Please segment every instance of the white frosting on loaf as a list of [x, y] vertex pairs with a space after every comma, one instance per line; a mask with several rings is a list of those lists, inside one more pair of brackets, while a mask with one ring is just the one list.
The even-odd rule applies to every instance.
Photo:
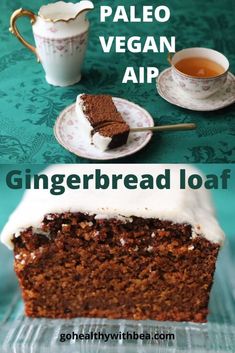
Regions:
[[154, 190], [143, 190], [139, 188], [135, 190], [128, 189], [120, 182], [118, 189], [96, 190], [94, 180], [91, 181], [89, 190], [80, 189], [76, 190], [66, 189], [65, 193], [59, 196], [54, 196], [50, 194], [49, 190], [27, 190], [24, 195], [22, 200], [10, 217], [1, 234], [1, 241], [10, 248], [13, 248], [12, 239], [14, 235], [19, 236], [21, 231], [31, 226], [36, 229], [40, 229], [41, 223], [45, 215], [49, 213], [80, 212], [96, 215], [97, 218], [117, 218], [124, 222], [132, 221], [131, 217], [134, 216], [145, 218], [158, 218], [162, 220], [167, 220], [177, 223], [190, 224], [192, 227], [192, 237], [198, 236], [202, 236], [212, 242], [222, 244], [224, 240], [224, 234], [217, 221], [215, 215], [209, 192], [203, 187], [197, 190], [188, 189], [180, 190], [180, 169], [186, 169], [186, 175], [196, 174], [200, 174], [198, 170], [192, 167], [185, 165], [167, 165], [163, 164], [157, 165], [152, 164], [130, 165], [119, 164], [105, 165], [100, 164], [93, 165], [82, 164], [78, 165], [53, 165], [41, 173], [47, 174], [50, 179], [53, 174], [64, 174], [66, 177], [72, 174], [76, 174], [80, 176], [94, 174], [96, 169], [101, 169], [102, 173], [107, 175], [118, 174], [133, 174], [140, 178], [145, 174], [150, 174], [156, 177], [160, 174], [164, 173], [166, 168], [171, 170], [171, 190], [154, 188]]
[[83, 94], [79, 94], [77, 97], [76, 102], [76, 113], [79, 118], [78, 123], [79, 121], [79, 127], [84, 133], [84, 134], [88, 140], [89, 138], [92, 144], [92, 134], [93, 128], [84, 112], [85, 109], [83, 101], [81, 97], [83, 96]]
[[112, 138], [111, 137], [107, 137], [102, 135], [98, 132], [96, 132], [93, 136], [92, 138], [93, 144], [103, 152], [109, 149], [109, 146], [112, 140]]

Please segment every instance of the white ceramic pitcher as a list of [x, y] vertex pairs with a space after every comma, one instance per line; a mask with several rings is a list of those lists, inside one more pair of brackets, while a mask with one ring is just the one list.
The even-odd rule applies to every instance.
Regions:
[[[86, 13], [94, 8], [93, 2], [84, 0], [74, 4], [61, 1], [54, 3], [42, 6], [37, 15], [30, 11], [21, 8], [17, 10], [12, 14], [10, 22], [10, 31], [29, 49], [36, 55], [37, 59], [41, 62], [46, 74], [46, 79], [48, 83], [57, 86], [68, 86], [77, 83], [81, 78], [81, 68], [84, 58], [87, 45], [89, 24], [86, 18]], [[28, 16], [31, 21], [36, 47], [36, 48], [30, 44], [22, 37], [17, 28], [16, 23], [17, 19], [23, 16]]]

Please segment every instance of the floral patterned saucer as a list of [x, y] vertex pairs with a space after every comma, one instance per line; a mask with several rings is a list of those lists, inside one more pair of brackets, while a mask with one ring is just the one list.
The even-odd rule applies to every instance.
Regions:
[[[90, 143], [84, 136], [82, 132], [78, 127], [78, 123], [77, 122], [79, 118], [76, 114], [75, 109], [75, 104], [72, 104], [62, 111], [56, 121], [54, 128], [54, 133], [57, 140], [63, 147], [78, 156], [85, 158], [97, 160], [108, 160], [120, 158], [133, 154], [142, 149], [150, 140], [152, 136], [152, 132], [130, 133], [127, 143], [121, 147], [103, 152]], [[149, 113], [138, 105], [121, 98], [112, 98], [118, 110], [122, 115], [125, 120], [130, 126], [131, 128], [140, 127], [153, 127], [154, 123], [153, 119]]]
[[164, 99], [170, 103], [186, 109], [197, 111], [212, 111], [221, 109], [230, 105], [235, 102], [235, 76], [229, 72], [227, 81], [223, 88], [217, 93], [205, 99], [194, 99], [187, 96], [179, 89], [172, 77], [171, 68], [168, 68], [161, 73], [158, 78], [157, 83], [157, 89], [160, 96]]

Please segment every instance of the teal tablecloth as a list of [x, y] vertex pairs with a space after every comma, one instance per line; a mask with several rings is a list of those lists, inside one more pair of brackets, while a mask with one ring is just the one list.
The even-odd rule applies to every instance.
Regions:
[[[163, 100], [156, 92], [155, 84], [121, 84], [125, 66], [157, 66], [161, 71], [168, 66], [165, 54], [114, 54], [116, 53], [104, 54], [99, 43], [99, 35], [112, 35], [139, 36], [156, 35], [176, 36], [177, 49], [195, 46], [203, 46], [213, 48], [222, 52], [230, 59], [231, 71], [235, 72], [235, 48], [234, 44], [235, 26], [235, 0], [170, 0], [162, 2], [170, 7], [172, 16], [169, 22], [163, 24], [113, 23], [109, 20], [107, 24], [99, 24], [99, 5], [104, 4], [116, 6], [120, 4], [128, 6], [138, 3], [138, 7], [151, 4], [156, 5], [163, 3], [144, 0], [136, 1], [94, 1], [96, 8], [89, 16], [91, 23], [90, 41], [83, 71], [83, 79], [79, 84], [68, 88], [58, 88], [50, 86], [45, 82], [43, 70], [40, 64], [37, 64], [31, 52], [27, 51], [8, 31], [10, 16], [13, 10], [23, 6], [36, 12], [43, 3], [49, 0], [37, 0], [33, 2], [28, 0], [2, 0], [0, 6], [0, 27], [1, 31], [0, 48], [0, 163], [26, 162], [31, 163], [88, 162], [66, 151], [55, 140], [52, 127], [59, 112], [74, 101], [78, 93], [84, 92], [93, 93], [107, 93], [134, 101], [148, 110], [159, 124], [183, 122], [194, 122], [198, 124], [197, 132], [165, 133], [156, 135], [145, 149], [131, 157], [124, 159], [124, 162], [179, 162], [222, 163], [235, 162], [235, 106], [230, 107], [218, 112], [204, 113], [191, 112], [171, 105]], [[27, 19], [22, 19], [20, 27], [25, 37], [32, 41], [31, 27]]]

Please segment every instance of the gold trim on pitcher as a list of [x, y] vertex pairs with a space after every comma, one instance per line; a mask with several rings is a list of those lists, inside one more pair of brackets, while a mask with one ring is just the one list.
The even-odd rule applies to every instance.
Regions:
[[84, 12], [93, 10], [94, 8], [94, 6], [91, 1], [90, 4], [90, 8], [88, 3], [87, 5], [88, 7], [85, 8], [81, 10], [77, 11], [75, 15], [70, 17], [66, 19], [62, 18], [51, 18], [50, 16], [46, 16], [42, 14], [42, 11], [46, 8], [48, 8], [52, 6], [54, 7], [57, 5], [63, 5], [68, 6], [72, 5], [73, 6], [77, 4], [75, 4], [70, 2], [58, 1], [56, 2], [51, 4], [43, 5], [40, 9], [38, 13], [38, 17], [39, 17], [45, 21], [48, 22], [56, 23], [57, 22], [64, 22], [66, 23], [71, 21], [74, 20]]
[[21, 35], [16, 25], [16, 22], [18, 18], [25, 16], [30, 18], [30, 21], [32, 25], [36, 22], [37, 16], [32, 12], [28, 10], [21, 8], [15, 11], [14, 11], [10, 19], [10, 26], [9, 31], [18, 38], [18, 39], [24, 46], [30, 50], [36, 55], [38, 63], [40, 61], [39, 58], [36, 48], [25, 40]]
[[38, 17], [42, 18], [44, 21], [49, 22], [55, 23], [60, 22], [64, 22], [66, 23], [72, 21], [70, 20], [74, 20], [80, 15], [84, 12], [86, 11], [90, 11], [94, 9], [87, 8], [85, 9], [84, 9], [76, 14], [74, 17], [70, 17], [69, 19], [54, 19], [46, 17], [44, 17], [41, 13], [40, 15], [40, 10], [38, 16]]

